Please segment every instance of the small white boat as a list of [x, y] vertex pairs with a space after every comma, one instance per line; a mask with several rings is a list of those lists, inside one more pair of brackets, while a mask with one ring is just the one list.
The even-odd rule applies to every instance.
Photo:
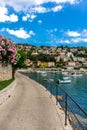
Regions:
[[68, 80], [70, 78], [68, 77], [63, 77], [63, 80]]
[[64, 72], [66, 71], [62, 72], [63, 75], [68, 75], [68, 72]]
[[60, 80], [59, 78], [59, 83], [71, 83], [71, 80], [70, 79], [66, 80]]
[[60, 80], [59, 78], [59, 83], [71, 83], [71, 79], [68, 77], [63, 77], [63, 80]]
[[73, 77], [81, 77], [83, 75], [80, 73], [74, 73], [70, 75]]
[[47, 76], [47, 72], [43, 71], [41, 73], [42, 76]]
[[38, 73], [41, 73], [41, 71], [39, 70], [35, 71]]

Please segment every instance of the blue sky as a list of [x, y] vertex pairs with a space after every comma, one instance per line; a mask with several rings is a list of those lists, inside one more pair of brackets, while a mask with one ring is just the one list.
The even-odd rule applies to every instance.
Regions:
[[15, 0], [0, 0], [0, 35], [2, 35], [13, 40], [16, 43], [24, 43], [22, 44], [28, 43], [32, 45], [41, 46], [41, 45], [52, 46], [58, 46], [62, 45], [73, 46], [87, 46], [87, 0], [17, 0], [19, 1]]

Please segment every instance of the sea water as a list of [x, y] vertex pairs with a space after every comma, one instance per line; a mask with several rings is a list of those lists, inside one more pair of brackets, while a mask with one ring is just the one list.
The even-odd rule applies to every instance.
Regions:
[[[60, 84], [60, 88], [61, 86], [66, 92], [67, 90], [68, 94], [76, 100], [76, 103], [77, 101], [86, 112], [87, 110], [87, 75], [85, 74], [81, 75], [83, 76], [71, 77], [70, 76], [71, 80], [71, 83], [67, 84]], [[41, 75], [41, 73], [40, 73], [32, 72], [34, 73], [29, 73], [29, 77], [37, 81], [42, 84], [46, 87], [48, 87], [49, 91], [50, 91], [49, 85], [49, 83], [48, 85], [46, 81], [50, 79], [53, 79], [54, 81], [55, 82], [50, 84], [50, 85], [54, 87], [53, 89], [53, 93], [55, 96], [55, 91], [56, 83], [58, 79], [62, 79], [63, 75], [62, 77], [62, 74], [53, 73], [49, 73], [45, 76]]]
[[[81, 75], [83, 76], [68, 77], [71, 79], [71, 83], [67, 84], [59, 84], [59, 87], [63, 88], [77, 103], [81, 106], [83, 110], [87, 112], [87, 75], [85, 74]], [[45, 75], [41, 74], [43, 73], [38, 73], [34, 72], [33, 73], [29, 73], [29, 77], [38, 82], [48, 89], [48, 91], [50, 91], [55, 97], [56, 93], [56, 83], [58, 80], [59, 79], [63, 79], [63, 75], [60, 73], [61, 74], [57, 73], [48, 73]], [[85, 128], [85, 130], [87, 130], [87, 115], [85, 118], [85, 116], [71, 100], [68, 102], [70, 103], [73, 110], [75, 110], [75, 114], [78, 115], [79, 118], [82, 123], [83, 121]], [[58, 94], [64, 96], [64, 94], [62, 92], [58, 91]], [[61, 106], [64, 107], [64, 104], [60, 102]], [[80, 129], [80, 126], [79, 127]]]

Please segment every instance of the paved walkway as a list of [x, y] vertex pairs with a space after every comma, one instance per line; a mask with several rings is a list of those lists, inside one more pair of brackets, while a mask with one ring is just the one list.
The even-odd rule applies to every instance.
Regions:
[[64, 130], [63, 127], [62, 123], [56, 109], [56, 105], [54, 105], [54, 104], [46, 91], [37, 83], [33, 81], [26, 76], [22, 75], [23, 74], [18, 73], [16, 78], [17, 84], [14, 92], [10, 99], [5, 103], [1, 106], [0, 107], [0, 130]]

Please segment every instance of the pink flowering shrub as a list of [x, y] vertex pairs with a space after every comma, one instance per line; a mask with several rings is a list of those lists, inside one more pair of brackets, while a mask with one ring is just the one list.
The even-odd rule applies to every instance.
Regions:
[[15, 47], [14, 47], [12, 42], [10, 41], [12, 40], [8, 40], [4, 38], [5, 39], [1, 39], [0, 44], [0, 60], [3, 64], [7, 65], [8, 63], [13, 64], [15, 63], [16, 59], [16, 51]]

